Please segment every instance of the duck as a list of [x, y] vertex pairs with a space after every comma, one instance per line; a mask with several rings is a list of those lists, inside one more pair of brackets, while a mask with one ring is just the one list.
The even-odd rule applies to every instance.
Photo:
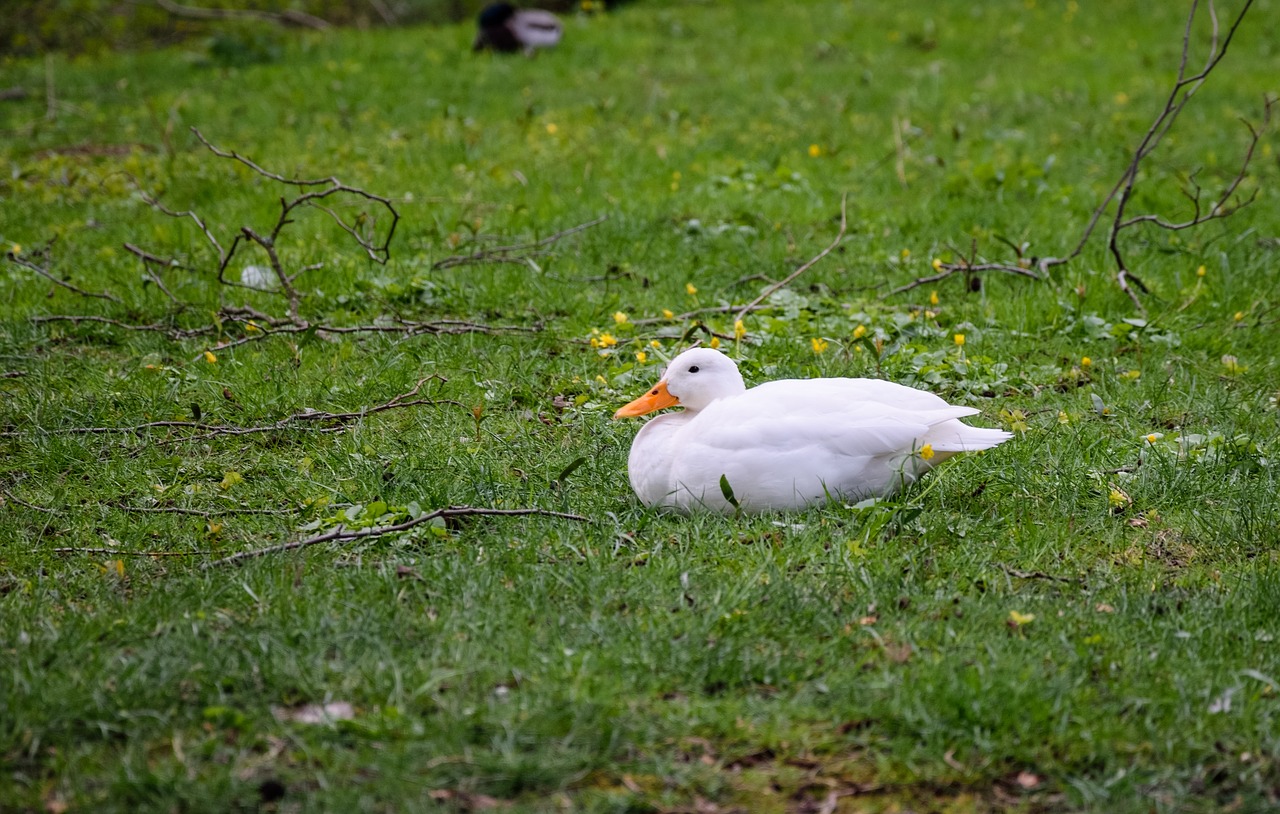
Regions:
[[684, 351], [671, 360], [655, 386], [615, 412], [615, 419], [641, 416], [671, 407], [683, 407], [648, 420], [635, 437], [628, 458], [629, 481], [639, 499], [645, 506], [669, 508], [685, 514], [704, 511], [724, 514], [796, 510], [836, 500], [853, 502], [889, 496], [956, 454], [990, 449], [1011, 438], [1010, 432], [967, 425], [958, 419], [980, 413], [976, 408], [952, 405], [933, 393], [884, 380], [864, 378], [777, 379], [748, 389], [735, 361], [718, 350], [702, 347]]
[[556, 14], [538, 9], [518, 9], [508, 2], [497, 2], [487, 5], [478, 16], [478, 31], [473, 44], [473, 51], [489, 49], [499, 52], [509, 53], [522, 50], [529, 56], [538, 48], [548, 48], [558, 44], [562, 36], [562, 25]]

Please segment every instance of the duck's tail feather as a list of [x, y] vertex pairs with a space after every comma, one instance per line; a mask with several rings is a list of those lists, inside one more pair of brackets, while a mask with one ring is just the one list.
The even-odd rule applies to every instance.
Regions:
[[953, 419], [933, 426], [920, 440], [920, 445], [929, 444], [935, 452], [944, 453], [970, 452], [992, 448], [1011, 438], [1013, 434], [1003, 430], [974, 427]]

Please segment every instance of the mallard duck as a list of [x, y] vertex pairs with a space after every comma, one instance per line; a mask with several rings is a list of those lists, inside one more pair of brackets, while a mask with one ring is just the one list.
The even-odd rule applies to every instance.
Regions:
[[952, 455], [994, 447], [1012, 436], [1006, 431], [968, 426], [957, 419], [980, 412], [974, 408], [950, 405], [935, 394], [887, 381], [861, 378], [780, 379], [748, 389], [734, 361], [720, 351], [696, 347], [673, 358], [657, 385], [616, 412], [615, 418], [638, 416], [677, 405], [685, 409], [649, 420], [634, 439], [628, 461], [630, 483], [646, 506], [672, 507], [685, 512], [704, 510], [729, 514], [737, 510], [728, 495], [746, 512], [803, 508], [833, 499], [851, 501], [888, 496]]
[[562, 37], [562, 23], [552, 12], [536, 9], [518, 9], [506, 2], [498, 2], [485, 6], [478, 18], [478, 31], [473, 46], [473, 51], [478, 51], [486, 48], [501, 52], [514, 52], [522, 49], [526, 54], [532, 54], [535, 49], [556, 46]]

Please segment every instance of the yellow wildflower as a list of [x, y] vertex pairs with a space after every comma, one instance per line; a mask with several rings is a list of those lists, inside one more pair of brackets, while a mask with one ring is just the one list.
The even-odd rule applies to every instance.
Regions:
[[1233, 319], [1238, 322], [1243, 320], [1246, 314], [1242, 311], [1238, 311], [1233, 315]]
[[819, 145], [815, 143], [810, 145], [808, 149], [809, 156], [815, 158], [820, 157], [822, 153], [822, 149]]
[[942, 267], [942, 262], [940, 258], [934, 258], [931, 264], [932, 268], [936, 271], [940, 271]]
[[625, 324], [629, 321], [628, 316], [625, 312], [620, 311], [613, 313], [613, 318], [616, 324], [620, 326]]
[[558, 132], [558, 126], [553, 123], [548, 123], [546, 126], [546, 133], [553, 135]]
[[713, 349], [718, 349], [720, 346], [720, 342], [719, 337], [715, 337], [713, 336], [709, 343], [709, 347]]
[[1113, 508], [1121, 508], [1132, 501], [1127, 494], [1114, 485], [1110, 487], [1108, 495], [1108, 504]]
[[740, 319], [735, 321], [734, 326], [734, 333], [736, 341], [744, 338], [746, 334], [746, 330], [743, 321]]
[[661, 347], [661, 342], [655, 339], [650, 341], [649, 346], [656, 349]]
[[[937, 291], [933, 290], [930, 294], [929, 300], [930, 304], [935, 306], [939, 304], [939, 299]], [[935, 263], [939, 261], [935, 261]]]
[[599, 338], [599, 345], [606, 348], [614, 346], [617, 344], [617, 340], [610, 333], [603, 333]]
[[900, 259], [905, 260], [909, 258], [911, 254], [911, 249], [905, 248], [900, 251]]
[[825, 340], [819, 337], [815, 337], [811, 339], [811, 346], [815, 354], [822, 354], [829, 347], [829, 343]]
[[1011, 610], [1009, 614], [1008, 621], [1009, 625], [1014, 628], [1019, 628], [1029, 624], [1035, 620], [1035, 614], [1028, 614], [1022, 613], [1016, 610]]
[[697, 287], [691, 282], [687, 282], [685, 287], [686, 293], [691, 296], [696, 295], [698, 291]]
[[965, 335], [960, 333], [954, 334], [953, 341], [957, 346], [962, 347], [965, 343]]
[[213, 364], [217, 362], [217, 356], [211, 351], [206, 350], [203, 355], [207, 363]]
[[1080, 362], [1081, 366], [1086, 368], [1092, 366], [1092, 361], [1089, 356], [1082, 357]]
[[647, 353], [643, 351], [638, 351], [635, 353], [635, 357], [638, 363], [643, 364], [647, 361]]
[[663, 309], [662, 312], [664, 318], [669, 319], [673, 319], [675, 316], [674, 312], [669, 309]]
[[1164, 436], [1160, 433], [1151, 433], [1147, 435], [1146, 434], [1145, 439], [1149, 444], [1153, 444]]
[[1069, 424], [1071, 419], [1067, 412], [1060, 410], [1057, 415], [1057, 419], [1060, 424]]
[[591, 337], [589, 341], [592, 348], [599, 348], [600, 344], [599, 339], [595, 337]]
[[926, 461], [930, 460], [935, 456], [935, 452], [932, 447], [932, 445], [925, 443], [920, 449], [919, 453], [921, 458]]
[[14, 255], [18, 255], [22, 253], [23, 247], [19, 244], [15, 243], [11, 245], [10, 252]]
[[1196, 273], [1197, 277], [1203, 277], [1207, 275], [1207, 270], [1205, 265], [1201, 265], [1197, 268]]
[[867, 329], [865, 325], [859, 324], [854, 330], [852, 335], [854, 340], [862, 339], [867, 333]]

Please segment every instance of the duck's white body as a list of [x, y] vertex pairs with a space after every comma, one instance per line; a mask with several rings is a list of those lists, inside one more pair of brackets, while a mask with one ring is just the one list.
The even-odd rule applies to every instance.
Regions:
[[706, 510], [730, 513], [736, 510], [723, 493], [722, 475], [743, 511], [793, 509], [821, 503], [830, 498], [851, 501], [888, 495], [956, 453], [988, 449], [1011, 437], [1007, 432], [968, 426], [957, 419], [978, 413], [977, 409], [950, 405], [932, 393], [881, 380], [840, 378], [774, 381], [747, 390], [734, 362], [717, 350], [695, 349], [675, 357], [657, 388], [618, 412], [624, 417], [675, 404], [685, 405], [685, 411], [661, 415], [644, 426], [633, 442], [628, 463], [631, 484], [642, 503], [688, 511]]

